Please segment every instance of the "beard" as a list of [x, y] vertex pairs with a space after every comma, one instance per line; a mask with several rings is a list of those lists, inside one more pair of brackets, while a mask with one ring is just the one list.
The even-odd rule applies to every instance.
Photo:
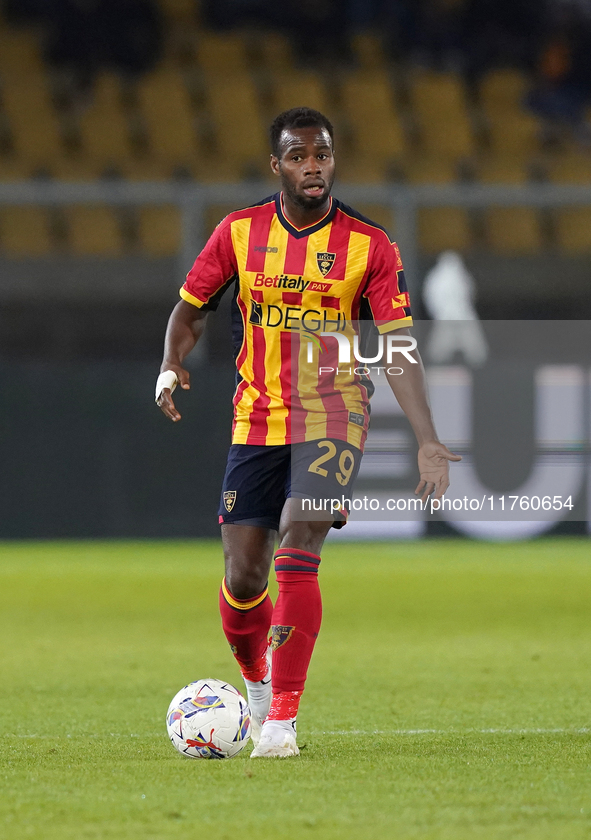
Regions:
[[283, 192], [292, 202], [303, 210], [308, 211], [315, 210], [319, 208], [326, 202], [330, 195], [334, 180], [334, 174], [330, 181], [326, 181], [326, 188], [321, 196], [307, 196], [297, 192], [292, 183], [288, 182], [285, 177], [280, 178]]

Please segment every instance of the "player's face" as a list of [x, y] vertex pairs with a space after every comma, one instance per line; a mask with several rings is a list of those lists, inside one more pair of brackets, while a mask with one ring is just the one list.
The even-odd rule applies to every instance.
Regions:
[[316, 210], [328, 199], [334, 179], [335, 165], [331, 138], [325, 128], [313, 127], [294, 129], [284, 129], [281, 136], [281, 157], [271, 156], [271, 166], [275, 174], [280, 176], [283, 190], [287, 197], [304, 210]]

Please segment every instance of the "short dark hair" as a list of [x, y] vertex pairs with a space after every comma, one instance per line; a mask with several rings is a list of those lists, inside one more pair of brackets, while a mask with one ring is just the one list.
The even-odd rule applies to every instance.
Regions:
[[281, 154], [280, 141], [282, 133], [285, 129], [293, 129], [311, 127], [325, 128], [331, 138], [331, 142], [334, 142], [334, 131], [333, 126], [329, 119], [320, 112], [311, 108], [305, 107], [296, 107], [279, 114], [274, 120], [270, 128], [270, 137], [272, 154], [279, 158]]

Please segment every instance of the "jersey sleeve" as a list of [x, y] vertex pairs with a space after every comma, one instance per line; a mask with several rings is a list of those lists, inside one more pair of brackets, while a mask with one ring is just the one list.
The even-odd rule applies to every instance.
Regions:
[[217, 226], [189, 272], [185, 282], [180, 291], [180, 296], [189, 303], [203, 310], [215, 310], [225, 290], [234, 279], [237, 274], [238, 269], [232, 241], [230, 221], [226, 218]]
[[372, 255], [368, 280], [363, 295], [368, 300], [373, 319], [380, 333], [386, 333], [399, 328], [411, 326], [413, 322], [412, 318], [409, 298], [400, 253], [396, 243], [391, 243], [385, 233], [380, 232], [376, 238]]

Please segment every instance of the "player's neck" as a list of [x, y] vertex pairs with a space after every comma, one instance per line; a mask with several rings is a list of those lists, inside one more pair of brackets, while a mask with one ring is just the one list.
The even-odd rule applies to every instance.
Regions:
[[285, 192], [281, 192], [281, 200], [283, 212], [288, 222], [298, 229], [301, 229], [313, 225], [324, 217], [329, 211], [331, 204], [331, 198], [329, 194], [326, 199], [319, 207], [309, 210], [303, 208], [294, 202], [287, 196]]

